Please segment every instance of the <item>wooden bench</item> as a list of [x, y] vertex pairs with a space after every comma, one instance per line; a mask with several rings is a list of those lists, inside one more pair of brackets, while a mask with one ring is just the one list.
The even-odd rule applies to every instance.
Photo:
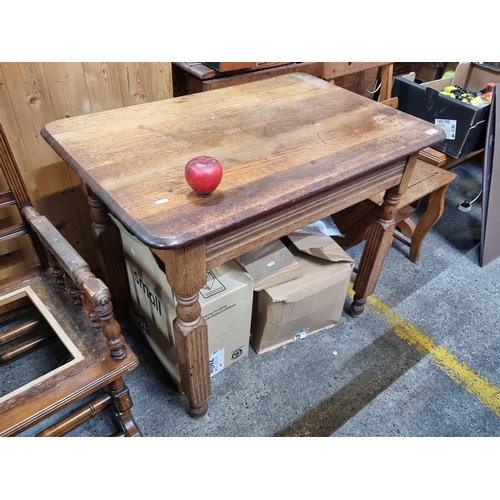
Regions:
[[[456, 174], [447, 170], [432, 165], [421, 160], [417, 160], [408, 188], [401, 198], [398, 212], [395, 219], [397, 229], [394, 233], [394, 237], [410, 247], [409, 259], [413, 262], [418, 262], [424, 239], [433, 226], [438, 222], [444, 210], [445, 197], [448, 186], [456, 178]], [[366, 231], [371, 223], [378, 218], [379, 207], [382, 203], [384, 192], [355, 205], [332, 216], [336, 225], [345, 236], [334, 238], [337, 243], [343, 247], [355, 246], [364, 240]], [[410, 218], [425, 197], [428, 197], [427, 208], [416, 224]]]

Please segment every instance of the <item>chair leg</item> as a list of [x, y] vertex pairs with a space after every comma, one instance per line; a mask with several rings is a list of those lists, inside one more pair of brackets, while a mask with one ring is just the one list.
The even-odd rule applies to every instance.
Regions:
[[410, 249], [410, 260], [415, 263], [419, 260], [421, 250], [424, 239], [431, 229], [439, 220], [444, 211], [445, 197], [448, 185], [446, 185], [429, 194], [428, 207], [416, 225], [412, 239]]
[[133, 405], [129, 390], [122, 378], [119, 378], [108, 385], [107, 391], [111, 398], [111, 403], [113, 407], [115, 419], [117, 423], [122, 429], [125, 435], [129, 437], [141, 437], [142, 433], [136, 423], [130, 411]]

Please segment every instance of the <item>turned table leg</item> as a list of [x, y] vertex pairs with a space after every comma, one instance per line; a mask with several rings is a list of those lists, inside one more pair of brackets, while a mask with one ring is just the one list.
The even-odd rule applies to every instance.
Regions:
[[207, 325], [201, 314], [201, 307], [199, 303], [199, 290], [206, 284], [206, 265], [205, 242], [204, 241], [182, 248], [157, 252], [162, 258], [165, 264], [167, 280], [175, 293], [177, 303], [176, 309], [177, 317], [173, 323], [174, 336], [179, 366], [181, 389], [189, 400], [191, 415], [195, 418], [202, 418], [208, 411], [208, 397], [211, 391], [210, 381], [208, 335]]
[[109, 288], [111, 292], [114, 310], [118, 319], [123, 320], [128, 319], [128, 309], [130, 302], [130, 294], [123, 248], [118, 228], [113, 223], [104, 204], [91, 190], [87, 188], [87, 195], [90, 208], [90, 215], [92, 222], [92, 230], [97, 244], [103, 280]]
[[395, 225], [394, 218], [397, 212], [397, 206], [401, 197], [396, 191], [398, 188], [394, 188], [386, 192], [378, 220], [374, 221], [367, 230], [365, 244], [356, 276], [353, 287], [355, 293], [353, 302], [351, 305], [351, 312], [353, 316], [359, 316], [364, 311], [364, 307], [367, 301], [367, 297], [373, 293], [387, 253], [392, 243], [393, 236]]
[[409, 183], [417, 158], [417, 153], [409, 157], [400, 184], [386, 191], [383, 203], [380, 208], [378, 220], [374, 221], [367, 230], [365, 244], [353, 286], [354, 296], [351, 306], [351, 314], [356, 317], [362, 314], [368, 298], [374, 291], [387, 253], [392, 243], [395, 226], [395, 219], [399, 202]]

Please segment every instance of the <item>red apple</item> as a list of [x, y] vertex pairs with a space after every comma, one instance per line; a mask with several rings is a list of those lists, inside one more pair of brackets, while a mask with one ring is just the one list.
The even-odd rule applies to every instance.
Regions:
[[201, 197], [208, 197], [217, 187], [220, 183], [222, 178], [223, 172], [222, 166], [218, 160], [209, 156], [199, 156], [189, 160], [185, 167], [185, 178], [190, 187]]

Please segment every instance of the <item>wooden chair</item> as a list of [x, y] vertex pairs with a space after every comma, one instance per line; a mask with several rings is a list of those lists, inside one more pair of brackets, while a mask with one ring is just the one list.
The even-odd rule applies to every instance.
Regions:
[[115, 436], [140, 436], [141, 432], [131, 415], [132, 399], [122, 377], [138, 365], [138, 359], [125, 342], [118, 323], [113, 317], [113, 310], [109, 290], [102, 281], [94, 276], [84, 260], [45, 217], [38, 214], [30, 204], [28, 193], [3, 130], [0, 124], [0, 164], [8, 189], [0, 195], [0, 207], [17, 207], [21, 218], [0, 231], [0, 243], [15, 238], [30, 238], [40, 264], [22, 274], [3, 279], [0, 284], [0, 436], [31, 435], [30, 431], [39, 436], [61, 436], [67, 434], [94, 416], [110, 408], [119, 429]]

